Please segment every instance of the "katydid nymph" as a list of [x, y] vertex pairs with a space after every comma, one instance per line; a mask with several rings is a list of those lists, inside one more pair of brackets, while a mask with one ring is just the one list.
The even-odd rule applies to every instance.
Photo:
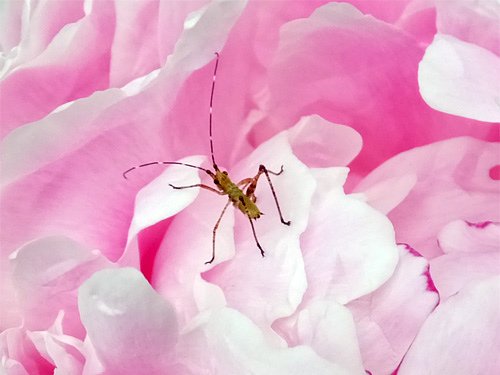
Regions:
[[154, 165], [180, 165], [191, 168], [195, 168], [203, 171], [210, 176], [216, 187], [212, 187], [204, 184], [198, 184], [183, 186], [176, 186], [169, 184], [173, 189], [186, 189], [198, 187], [220, 195], [226, 195], [228, 199], [213, 228], [212, 243], [212, 258], [204, 264], [210, 264], [215, 260], [216, 238], [217, 229], [221, 221], [224, 214], [231, 203], [244, 214], [248, 218], [256, 244], [259, 249], [262, 256], [264, 257], [265, 253], [257, 237], [253, 221], [257, 220], [262, 214], [256, 203], [255, 189], [261, 175], [265, 176], [269, 184], [277, 209], [281, 223], [288, 226], [291, 222], [284, 219], [270, 175], [280, 176], [283, 172], [283, 165], [277, 173], [267, 169], [264, 165], [260, 165], [257, 173], [255, 176], [243, 179], [236, 183], [232, 181], [227, 172], [220, 169], [215, 160], [212, 133], [213, 101], [215, 89], [216, 78], [219, 61], [219, 53], [215, 53], [215, 62], [209, 106], [209, 135], [211, 158], [213, 170], [203, 168], [192, 164], [170, 161], [154, 161], [135, 166], [127, 170], [123, 173], [123, 177], [127, 180], [127, 174], [133, 170], [139, 168]]

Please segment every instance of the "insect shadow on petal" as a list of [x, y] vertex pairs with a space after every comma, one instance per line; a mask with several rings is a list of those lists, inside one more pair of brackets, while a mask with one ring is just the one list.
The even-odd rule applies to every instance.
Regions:
[[211, 158], [213, 170], [207, 169], [197, 166], [191, 164], [171, 161], [154, 161], [135, 166], [130, 168], [123, 173], [123, 177], [127, 180], [127, 174], [136, 169], [154, 165], [181, 165], [186, 167], [195, 168], [203, 171], [212, 178], [215, 188], [204, 184], [197, 184], [185, 186], [176, 186], [169, 184], [173, 189], [186, 189], [198, 187], [220, 195], [226, 195], [228, 199], [213, 228], [212, 245], [212, 258], [204, 264], [209, 264], [213, 262], [215, 258], [216, 242], [216, 233], [223, 216], [229, 205], [231, 203], [243, 213], [248, 218], [256, 244], [263, 258], [265, 253], [257, 237], [253, 221], [257, 220], [263, 214], [259, 209], [256, 203], [257, 198], [255, 192], [259, 179], [263, 174], [268, 182], [280, 217], [281, 223], [288, 226], [291, 222], [284, 219], [270, 175], [280, 176], [283, 172], [283, 165], [277, 173], [267, 169], [264, 165], [260, 165], [257, 173], [254, 177], [245, 178], [235, 184], [229, 176], [227, 171], [220, 170], [215, 160], [212, 133], [213, 102], [217, 71], [219, 63], [219, 53], [216, 52], [215, 65], [213, 75], [212, 86], [210, 95], [209, 114], [209, 134]]

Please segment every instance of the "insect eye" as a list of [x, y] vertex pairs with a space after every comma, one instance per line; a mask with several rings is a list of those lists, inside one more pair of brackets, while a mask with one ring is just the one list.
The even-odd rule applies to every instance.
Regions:
[[225, 175], [228, 175], [228, 172], [227, 171], [223, 171], [224, 176]]

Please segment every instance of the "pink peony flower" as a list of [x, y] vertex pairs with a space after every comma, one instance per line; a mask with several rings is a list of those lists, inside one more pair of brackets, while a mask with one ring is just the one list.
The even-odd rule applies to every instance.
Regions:
[[[1, 114], [0, 291], [2, 297], [0, 346], [2, 371], [8, 374], [319, 374], [499, 374], [498, 346], [500, 279], [500, 229], [499, 70], [498, 29], [500, 9], [492, 2], [353, 1], [349, 3], [228, 1], [196, 2], [131, 1], [6, 2], [2, 13], [0, 103]], [[211, 184], [210, 178], [199, 170], [176, 165], [136, 168], [123, 180], [122, 172], [149, 161], [177, 161], [209, 169], [211, 165], [208, 124], [210, 91], [216, 50], [220, 55], [213, 105], [214, 158], [235, 182], [256, 175], [260, 164], [283, 174], [270, 177], [285, 220], [291, 220], [291, 226], [281, 225], [272, 191], [263, 175], [256, 189], [257, 205], [265, 214], [253, 224], [266, 256], [262, 259], [247, 217], [230, 206], [217, 229], [215, 262], [206, 264], [212, 253], [212, 230], [228, 198], [195, 188], [176, 190], [169, 185]]]

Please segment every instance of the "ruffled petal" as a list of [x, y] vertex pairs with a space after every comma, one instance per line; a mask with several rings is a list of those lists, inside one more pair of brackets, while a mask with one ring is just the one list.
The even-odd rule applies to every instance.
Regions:
[[[397, 242], [410, 244], [428, 259], [443, 254], [437, 243], [437, 237], [442, 228], [453, 220], [461, 219], [471, 222], [500, 221], [500, 212], [495, 204], [490, 203], [498, 199], [500, 181], [491, 177], [491, 171], [500, 164], [499, 144], [485, 142], [470, 138], [457, 138], [432, 144], [405, 152], [389, 160], [376, 169], [357, 186], [355, 191], [360, 192], [378, 189], [373, 201], [368, 202], [383, 210], [394, 205], [395, 197], [401, 202], [387, 214], [395, 228]], [[417, 179], [415, 184], [389, 184], [390, 181], [408, 178], [410, 175]], [[379, 189], [384, 188], [384, 193]]]
[[475, 374], [495, 374], [500, 372], [500, 360], [495, 349], [500, 346], [500, 337], [497, 332], [500, 325], [500, 305], [497, 300], [500, 293], [500, 277], [496, 276], [479, 282], [474, 283], [463, 289], [436, 308], [426, 321], [405, 357], [398, 372], [399, 375], [405, 375], [429, 373], [464, 375]]
[[365, 368], [373, 374], [388, 374], [393, 372], [398, 366], [420, 329], [425, 320], [439, 302], [439, 298], [430, 275], [428, 262], [411, 248], [400, 245], [399, 256], [399, 263], [392, 277], [380, 288], [368, 295], [351, 302], [347, 306], [352, 312], [358, 334], [361, 352]]
[[298, 375], [308, 373], [318, 375], [327, 374], [346, 375], [351, 373], [337, 364], [331, 363], [320, 357], [310, 348], [306, 346], [299, 346], [292, 348], [281, 347], [274, 345], [272, 340], [254, 323], [244, 315], [235, 310], [226, 308], [217, 311], [207, 312], [198, 317], [189, 327], [185, 329], [181, 337], [178, 352], [183, 365], [190, 370], [179, 373], [183, 375], [188, 374], [192, 375], [204, 373], [211, 374], [249, 374]]

